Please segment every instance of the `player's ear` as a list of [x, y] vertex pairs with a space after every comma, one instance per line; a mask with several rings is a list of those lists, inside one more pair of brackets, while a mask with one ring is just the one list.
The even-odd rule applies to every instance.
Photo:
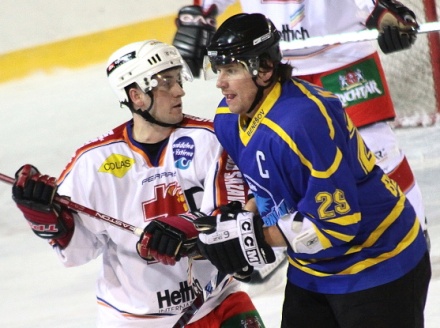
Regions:
[[142, 108], [144, 105], [144, 101], [143, 92], [137, 87], [130, 87], [128, 91], [128, 94], [129, 98], [133, 104], [134, 106], [134, 108]]

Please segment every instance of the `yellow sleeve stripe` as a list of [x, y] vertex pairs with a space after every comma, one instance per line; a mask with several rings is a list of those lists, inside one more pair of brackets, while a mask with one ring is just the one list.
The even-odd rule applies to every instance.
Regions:
[[391, 212], [381, 223], [363, 244], [351, 247], [346, 253], [347, 254], [358, 252], [360, 248], [371, 247], [377, 241], [389, 225], [391, 225], [399, 216], [404, 207], [405, 197], [403, 193], [396, 205]]
[[375, 244], [384, 232], [393, 222], [397, 220], [401, 213], [404, 208], [404, 203], [406, 198], [402, 193], [402, 195], [396, 205], [391, 212], [381, 223], [369, 237], [363, 244], [362, 247], [370, 247]]
[[[350, 267], [338, 273], [335, 273], [335, 275], [339, 275], [354, 274], [358, 273], [368, 268], [386, 260], [395, 256], [400, 253], [410, 245], [416, 238], [419, 232], [420, 226], [416, 219], [413, 226], [406, 236], [402, 240], [393, 251], [381, 254], [379, 257], [373, 258], [369, 258], [357, 263]], [[290, 264], [300, 270], [308, 274], [319, 277], [324, 277], [334, 275], [313, 270], [306, 266], [312, 262], [308, 262], [310, 263], [304, 261], [294, 260], [289, 256], [288, 259]]]
[[345, 242], [347, 242], [351, 241], [354, 237], [353, 235], [349, 235], [340, 233], [333, 230], [323, 229], [326, 233], [337, 239], [341, 240]]
[[370, 267], [386, 260], [395, 256], [400, 253], [410, 245], [416, 238], [419, 232], [420, 225], [417, 219], [416, 219], [413, 226], [410, 230], [396, 247], [392, 251], [385, 253], [381, 254], [380, 256], [373, 259], [366, 259], [363, 261], [359, 262], [352, 266], [340, 272], [339, 274], [355, 274], [364, 270]]
[[324, 248], [325, 249], [332, 247], [332, 245], [330, 241], [327, 237], [323, 235], [321, 231], [314, 226], [314, 229], [317, 235], [320, 242]]
[[[368, 268], [397, 255], [407, 248], [417, 237], [420, 227], [419, 221], [415, 218], [414, 223], [410, 230], [392, 251], [382, 254], [375, 258], [369, 258], [355, 264], [336, 274], [356, 274]], [[346, 254], [352, 253], [356, 251], [360, 248], [369, 247], [373, 246], [373, 245], [382, 234], [386, 227], [396, 220], [403, 208], [404, 196], [402, 196], [398, 203], [390, 214], [375, 231], [369, 239], [361, 246], [352, 247]], [[289, 257], [289, 264], [304, 272], [319, 277], [323, 277], [333, 275], [313, 270], [307, 266], [317, 261], [306, 261], [294, 260]], [[320, 240], [321, 242], [321, 237], [319, 235]]]
[[324, 221], [329, 222], [339, 225], [344, 226], [346, 226], [357, 223], [360, 221], [361, 215], [359, 212], [351, 215], [348, 215], [332, 219], [327, 219]]

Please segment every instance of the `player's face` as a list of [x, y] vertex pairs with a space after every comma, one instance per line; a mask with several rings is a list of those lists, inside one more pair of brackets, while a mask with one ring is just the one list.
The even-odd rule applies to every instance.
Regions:
[[251, 106], [256, 96], [257, 88], [253, 80], [251, 75], [245, 66], [240, 63], [233, 63], [225, 65], [221, 65], [217, 67], [217, 81], [216, 86], [221, 89], [222, 93], [225, 98], [231, 112], [238, 114], [245, 114]]
[[158, 74], [153, 78], [157, 80], [158, 85], [153, 88], [153, 95], [154, 103], [150, 114], [159, 121], [171, 124], [175, 124], [181, 122], [183, 118], [182, 105], [182, 98], [185, 94], [185, 93], [182, 87], [181, 74], [181, 68], [177, 68], [168, 70]]

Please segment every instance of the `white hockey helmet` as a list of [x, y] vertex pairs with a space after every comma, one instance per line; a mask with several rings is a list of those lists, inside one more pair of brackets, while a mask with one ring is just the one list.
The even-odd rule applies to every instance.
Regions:
[[151, 91], [159, 83], [152, 76], [170, 68], [178, 67], [182, 67], [181, 76], [182, 82], [187, 81], [193, 81], [192, 73], [178, 51], [175, 47], [156, 40], [148, 40], [132, 43], [127, 45], [114, 52], [110, 57], [107, 64], [107, 75], [111, 86], [120, 102], [128, 102], [128, 96], [124, 88], [129, 85], [135, 82], [145, 92]]

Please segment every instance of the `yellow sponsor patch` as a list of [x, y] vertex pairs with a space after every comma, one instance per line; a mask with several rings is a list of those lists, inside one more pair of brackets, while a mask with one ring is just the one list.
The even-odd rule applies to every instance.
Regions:
[[98, 171], [100, 172], [113, 174], [115, 177], [121, 178], [130, 170], [135, 162], [134, 158], [130, 158], [123, 155], [117, 154], [112, 154], [107, 158], [101, 166]]

